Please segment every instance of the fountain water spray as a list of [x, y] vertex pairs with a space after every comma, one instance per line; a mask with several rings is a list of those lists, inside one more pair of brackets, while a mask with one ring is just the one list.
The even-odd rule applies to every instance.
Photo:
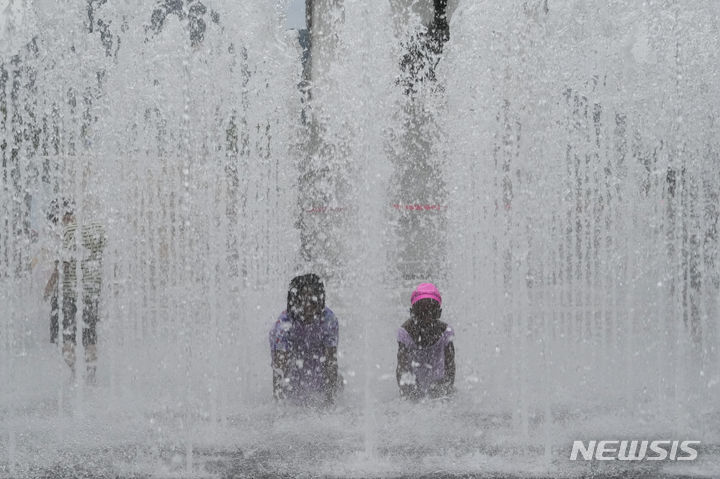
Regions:
[[[278, 466], [315, 475], [359, 450], [397, 474], [499, 470], [531, 468], [539, 445], [542, 468], [562, 468], [566, 445], [616, 426], [615, 434], [696, 434], [715, 441], [720, 359], [718, 352], [718, 164], [716, 36], [720, 12], [711, 1], [687, 5], [534, 1], [517, 3], [448, 1], [448, 29], [441, 48], [427, 41], [431, 2], [314, 1], [310, 11], [309, 57], [303, 67], [295, 37], [284, 31], [280, 13], [288, 2], [265, 6], [235, 2], [188, 0], [91, 4], [13, 3], [13, 26], [23, 44], [0, 43], [0, 349], [2, 458], [21, 475], [64, 466], [105, 446], [138, 465], [146, 448], [151, 469], [172, 473], [205, 471], [207, 450], [232, 450], [232, 464], [256, 472]], [[280, 310], [289, 277], [308, 268], [322, 275], [341, 322], [340, 365], [349, 384], [337, 411], [317, 418], [272, 409], [267, 331]], [[73, 198], [79, 223], [98, 221], [106, 226], [97, 387], [71, 386], [57, 345], [48, 345], [49, 305], [40, 300], [53, 261], [61, 257], [61, 241], [46, 219], [50, 203]], [[447, 406], [422, 405], [411, 411], [396, 399], [394, 339], [413, 285], [436, 280], [444, 294], [444, 318], [456, 329], [459, 395]], [[307, 442], [328, 448], [293, 447]], [[416, 421], [416, 410], [431, 419]]]

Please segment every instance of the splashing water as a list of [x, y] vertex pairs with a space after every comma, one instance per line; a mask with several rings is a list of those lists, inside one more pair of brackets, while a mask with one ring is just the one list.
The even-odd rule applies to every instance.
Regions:
[[[350, 476], [585, 474], [598, 464], [568, 462], [572, 440], [662, 438], [701, 440], [700, 460], [684, 469], [675, 463], [642, 464], [632, 471], [654, 475], [718, 475], [712, 448], [720, 441], [718, 326], [719, 104], [717, 43], [720, 9], [715, 3], [526, 1], [513, 4], [463, 0], [449, 2], [450, 38], [439, 50], [423, 53], [432, 2], [315, 0], [310, 17], [311, 34], [285, 30], [288, 1], [268, 3], [187, 0], [147, 2], [7, 2], [0, 7], [0, 466], [0, 477], [272, 474]], [[301, 411], [272, 404], [267, 330], [283, 307], [287, 284], [295, 272], [318, 271], [327, 282], [328, 304], [340, 318], [340, 367], [347, 384], [335, 411]], [[62, 245], [61, 229], [48, 220], [52, 204], [73, 199], [78, 224], [102, 223], [108, 236], [102, 263], [97, 386], [83, 382], [84, 347], [78, 344], [78, 376], [72, 379], [58, 345], [48, 342], [50, 304], [41, 297]], [[456, 329], [459, 394], [448, 403], [408, 405], [395, 398], [395, 331], [406, 318], [411, 289], [425, 279], [436, 282], [443, 293], [443, 318]], [[312, 44], [303, 66], [298, 38]], [[608, 473], [626, 470], [604, 463]]]

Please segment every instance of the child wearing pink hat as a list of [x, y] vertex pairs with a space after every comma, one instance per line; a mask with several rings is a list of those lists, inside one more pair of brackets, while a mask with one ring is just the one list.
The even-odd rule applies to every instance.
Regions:
[[451, 327], [440, 320], [442, 299], [436, 286], [430, 283], [421, 283], [411, 295], [411, 316], [398, 331], [398, 360], [396, 374], [401, 397], [412, 400], [428, 398], [434, 399], [449, 396], [454, 392], [455, 367], [455, 352], [453, 342], [454, 333]]

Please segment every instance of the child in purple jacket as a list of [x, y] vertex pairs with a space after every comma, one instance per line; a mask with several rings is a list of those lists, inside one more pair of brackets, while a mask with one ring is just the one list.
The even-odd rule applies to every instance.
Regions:
[[325, 294], [324, 285], [318, 276], [313, 273], [296, 277], [291, 281], [287, 301], [287, 310], [283, 311], [271, 330], [269, 336], [273, 375], [273, 396], [278, 400], [287, 400], [295, 404], [314, 406], [332, 404], [340, 387], [341, 379], [338, 373], [337, 350], [339, 335], [338, 321], [332, 311], [325, 306]]
[[426, 398], [435, 399], [450, 396], [454, 391], [455, 369], [455, 352], [453, 342], [454, 333], [451, 327], [440, 320], [442, 299], [438, 290], [432, 283], [421, 283], [411, 295], [411, 318], [405, 322], [398, 331], [398, 350], [396, 375], [401, 397], [412, 400], [420, 400]]

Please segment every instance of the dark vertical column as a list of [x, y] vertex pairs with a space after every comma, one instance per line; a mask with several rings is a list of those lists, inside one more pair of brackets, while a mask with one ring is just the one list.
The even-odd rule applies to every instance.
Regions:
[[450, 32], [449, 29], [449, 25], [447, 17], [447, 0], [434, 0], [434, 15], [433, 22], [429, 29], [431, 36], [435, 42], [436, 46], [436, 53], [441, 53], [444, 45], [449, 39]]
[[447, 222], [444, 209], [447, 199], [447, 189], [442, 173], [442, 158], [437, 149], [443, 138], [442, 125], [438, 123], [433, 110], [434, 96], [442, 94], [437, 85], [435, 71], [450, 33], [447, 18], [447, 0], [434, 0], [432, 19], [424, 31], [405, 41], [405, 51], [400, 63], [400, 75], [398, 83], [405, 93], [405, 98], [398, 113], [402, 126], [393, 136], [389, 149], [394, 169], [394, 177], [390, 184], [396, 186], [389, 196], [398, 209], [399, 218], [396, 224], [396, 235], [398, 242], [387, 258], [395, 264], [400, 278], [409, 281], [429, 280], [442, 282], [446, 260], [446, 248]]
[[308, 31], [312, 31], [313, 21], [314, 4], [314, 0], [306, 0], [306, 27]]
[[299, 36], [299, 40], [302, 50], [303, 74], [302, 83], [303, 81], [302, 87], [305, 98], [309, 100], [311, 93], [309, 86], [309, 83], [311, 79], [312, 43], [312, 31], [314, 4], [314, 0], [306, 0], [306, 9], [305, 13], [306, 19], [306, 28], [298, 32]]
[[[670, 264], [674, 264], [680, 256], [680, 269], [671, 278], [671, 292], [679, 296], [682, 303], [682, 321], [695, 344], [701, 344], [703, 334], [701, 314], [703, 290], [703, 271], [713, 271], [702, 264], [703, 238], [712, 228], [712, 223], [705, 223], [710, 217], [701, 211], [703, 206], [700, 202], [700, 189], [704, 187], [699, 180], [683, 166], [679, 167], [669, 167], [666, 174], [667, 190], [670, 197], [668, 202], [667, 213], [673, 227], [671, 233], [677, 236], [680, 250], [676, 252], [674, 240], [668, 239], [668, 257]], [[700, 221], [701, 228], [694, 227]]]
[[299, 40], [302, 48], [303, 74], [301, 89], [303, 93], [303, 99], [302, 120], [306, 135], [301, 153], [302, 157], [299, 163], [300, 176], [298, 181], [299, 189], [298, 199], [299, 203], [299, 215], [296, 225], [300, 233], [300, 256], [302, 261], [306, 263], [312, 263], [315, 258], [314, 243], [313, 238], [317, 235], [312, 224], [312, 218], [308, 216], [308, 211], [313, 209], [312, 198], [313, 175], [310, 156], [313, 150], [313, 146], [317, 141], [317, 130], [312, 123], [309, 107], [309, 102], [311, 98], [312, 64], [312, 48], [314, 0], [305, 0], [306, 29], [299, 32]]
[[313, 114], [313, 84], [319, 80], [315, 77], [322, 65], [314, 65], [318, 56], [314, 51], [325, 41], [331, 38], [327, 31], [334, 25], [324, 25], [318, 29], [316, 23], [318, 19], [330, 21], [334, 16], [330, 9], [342, 9], [342, 1], [330, 1], [306, 0], [306, 14], [307, 32], [300, 36], [303, 53], [303, 133], [298, 150], [301, 156], [299, 160], [298, 199], [299, 213], [296, 226], [300, 234], [299, 258], [304, 270], [311, 270], [327, 279], [343, 275], [346, 230], [345, 225], [349, 211], [348, 206], [349, 179], [345, 165], [349, 161], [346, 146], [333, 141], [326, 141], [324, 132], [326, 125]]

